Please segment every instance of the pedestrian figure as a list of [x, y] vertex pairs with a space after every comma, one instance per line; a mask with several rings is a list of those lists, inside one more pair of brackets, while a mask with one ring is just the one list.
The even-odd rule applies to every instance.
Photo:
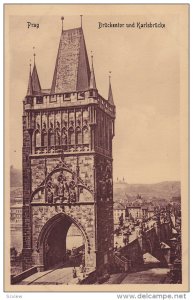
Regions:
[[72, 273], [73, 271], [73, 278], [76, 278], [77, 277], [76, 268], [74, 266]]
[[80, 273], [83, 273], [83, 266], [84, 265], [80, 264]]
[[87, 277], [86, 276], [86, 269], [87, 268], [83, 267], [83, 278]]

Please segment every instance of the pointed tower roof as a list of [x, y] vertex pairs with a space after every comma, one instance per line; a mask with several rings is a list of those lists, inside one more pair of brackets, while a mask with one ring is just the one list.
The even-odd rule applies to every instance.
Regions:
[[91, 60], [92, 64], [91, 62], [91, 68], [90, 81], [89, 88], [92, 89], [98, 89], [96, 87], [96, 83], [94, 70], [93, 63], [93, 55], [91, 55]]
[[114, 106], [114, 102], [113, 97], [111, 83], [111, 77], [109, 74], [109, 87], [108, 100], [110, 104]]
[[68, 30], [62, 30], [58, 51], [55, 67], [51, 90], [51, 93], [58, 93], [74, 91], [78, 91], [85, 90], [89, 88], [90, 74], [90, 70], [86, 47], [82, 27]]
[[26, 96], [30, 96], [33, 95], [32, 79], [31, 72], [31, 64], [30, 62], [30, 67], [29, 76], [28, 85], [27, 92]]
[[41, 94], [41, 87], [38, 74], [35, 61], [35, 53], [34, 55], [34, 65], [32, 73], [32, 80], [33, 94], [38, 95], [36, 94]]

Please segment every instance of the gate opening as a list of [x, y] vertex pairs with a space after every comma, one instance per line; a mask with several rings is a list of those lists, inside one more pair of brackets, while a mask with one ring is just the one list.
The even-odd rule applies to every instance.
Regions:
[[48, 230], [44, 240], [44, 269], [47, 270], [59, 267], [71, 267], [85, 265], [85, 244], [82, 232], [80, 230], [73, 222], [71, 219], [65, 216], [62, 216], [57, 219], [53, 221]]

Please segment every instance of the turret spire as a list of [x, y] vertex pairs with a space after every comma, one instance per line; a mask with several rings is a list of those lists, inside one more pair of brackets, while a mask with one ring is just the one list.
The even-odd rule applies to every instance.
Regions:
[[29, 74], [28, 87], [26, 96], [31, 96], [33, 93], [32, 81], [31, 70], [31, 59], [30, 61], [30, 69]]
[[109, 71], [109, 87], [108, 100], [110, 104], [114, 106], [114, 102], [113, 97], [111, 85], [111, 71]]
[[[34, 64], [32, 74], [32, 82], [33, 94], [38, 95], [36, 94], [41, 94], [41, 87], [38, 74], [36, 66], [35, 58], [36, 56], [35, 50], [34, 53], [33, 55], [34, 57]], [[33, 47], [34, 51], [35, 49], [35, 47]]]
[[91, 68], [90, 81], [89, 88], [92, 89], [98, 89], [96, 87], [96, 83], [94, 71], [93, 62], [93, 54], [91, 50]]
[[34, 53], [33, 52], [34, 60], [34, 66], [35, 64], [35, 59], [36, 55], [35, 51], [35, 47], [33, 47]]

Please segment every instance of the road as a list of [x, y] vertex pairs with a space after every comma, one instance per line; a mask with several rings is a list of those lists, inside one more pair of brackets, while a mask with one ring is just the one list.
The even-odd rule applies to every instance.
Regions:
[[136, 272], [130, 273], [122, 273], [112, 274], [107, 282], [102, 283], [105, 284], [161, 284], [168, 283], [167, 274], [169, 270], [168, 268], [151, 268], [153, 269], [144, 270]]
[[168, 268], [153, 268], [151, 269], [142, 271], [128, 274], [123, 280], [121, 283], [122, 284], [149, 284], [164, 283], [167, 276], [167, 274], [169, 270]]
[[[59, 268], [54, 270], [52, 270], [41, 272], [36, 273], [27, 278], [20, 282], [21, 285], [42, 285], [61, 284], [77, 284], [78, 280], [78, 278], [73, 278], [72, 273], [73, 268], [71, 267], [66, 268], [62, 267]], [[81, 275], [78, 271], [78, 268], [76, 268], [78, 277], [81, 278], [82, 273]]]
[[[168, 268], [149, 268], [151, 269], [138, 271], [131, 273], [122, 273], [112, 274], [107, 282], [104, 282], [104, 284], [158, 284], [162, 284], [167, 283], [167, 274], [169, 270]], [[62, 267], [57, 269], [41, 272], [36, 273], [19, 283], [21, 285], [52, 285], [63, 284], [65, 285], [70, 284], [70, 285], [78, 283], [78, 278], [82, 279], [82, 275], [76, 267], [77, 273], [77, 278], [72, 278], [72, 267], [64, 268]]]

